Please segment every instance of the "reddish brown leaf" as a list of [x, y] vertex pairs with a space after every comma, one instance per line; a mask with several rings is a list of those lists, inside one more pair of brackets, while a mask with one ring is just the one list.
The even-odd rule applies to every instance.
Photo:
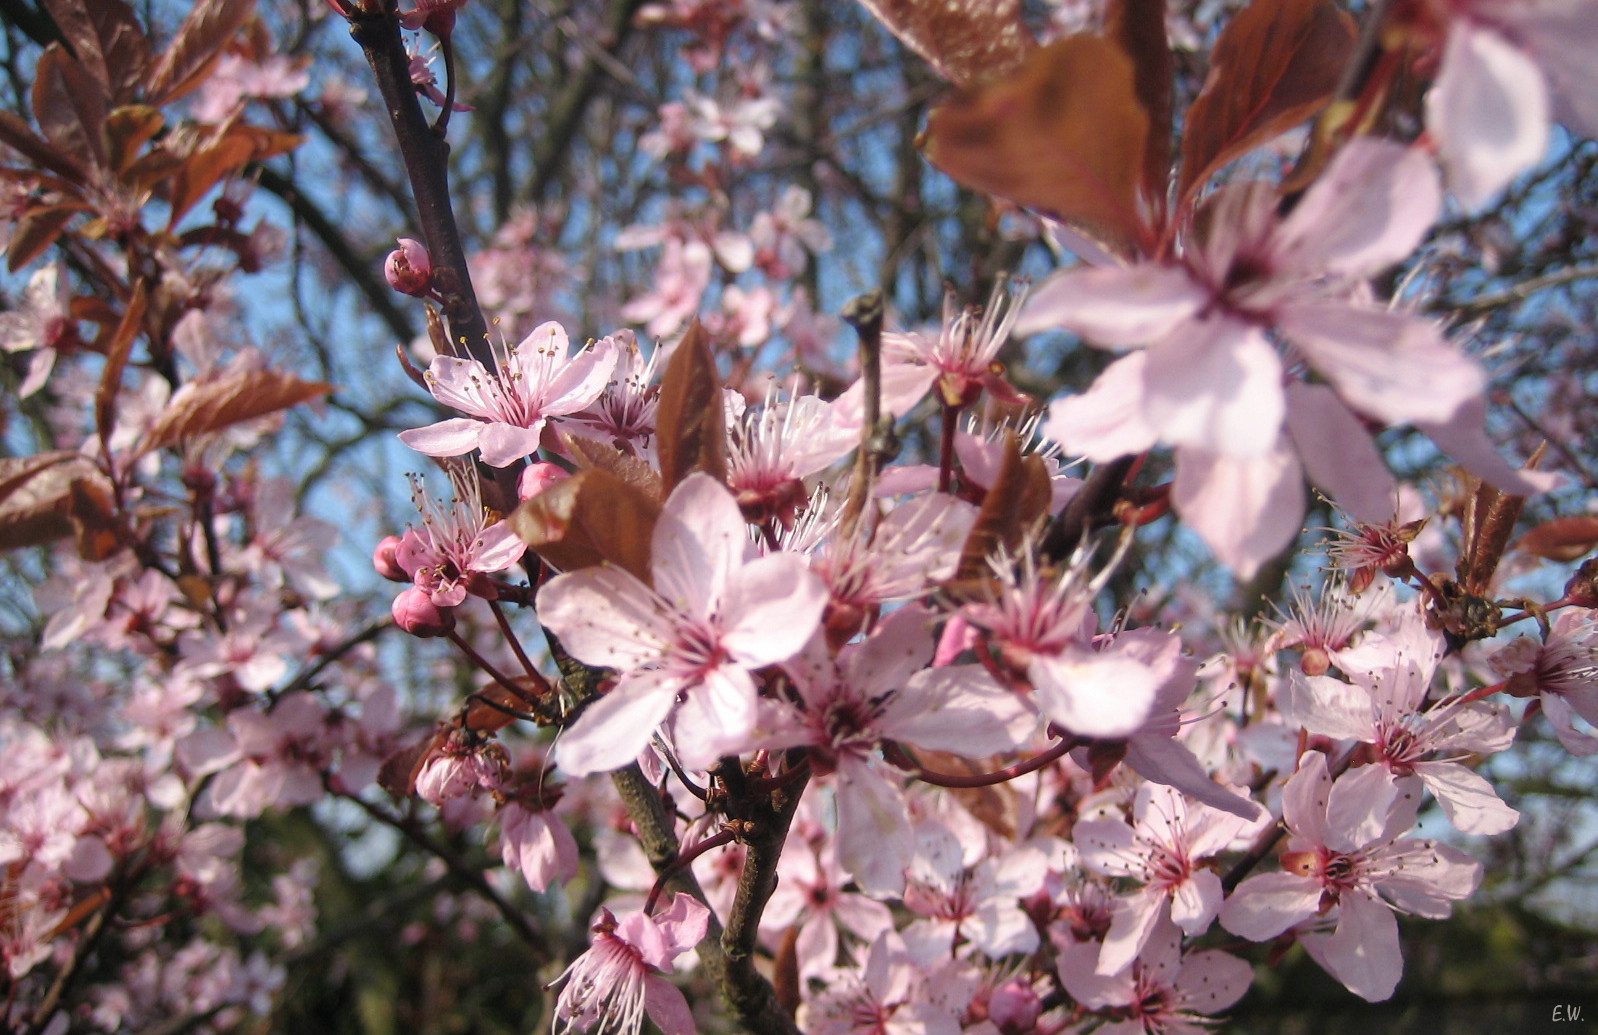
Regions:
[[210, 380], [186, 383], [173, 397], [165, 410], [150, 429], [139, 451], [140, 455], [237, 424], [280, 411], [331, 392], [335, 386], [325, 383], [303, 381], [291, 375], [271, 370], [245, 370], [226, 374]]
[[1020, 0], [860, 0], [904, 45], [926, 60], [936, 71], [957, 85], [966, 86], [1014, 72], [1037, 43], [1022, 19]]
[[923, 148], [932, 163], [963, 184], [1055, 216], [1123, 255], [1133, 254], [1153, 236], [1139, 208], [1138, 198], [1149, 132], [1149, 118], [1137, 96], [1132, 60], [1115, 44], [1098, 36], [1078, 35], [1033, 52], [1014, 76], [962, 92], [930, 114]]
[[46, 139], [81, 165], [104, 166], [103, 129], [107, 114], [106, 99], [98, 83], [69, 55], [58, 45], [51, 45], [40, 57], [37, 63], [32, 93], [32, 101], [35, 119]]
[[1163, 216], [1170, 186], [1172, 153], [1174, 65], [1166, 33], [1164, 0], [1111, 0], [1105, 15], [1105, 36], [1119, 44], [1133, 61], [1135, 92], [1151, 122], [1144, 158], [1142, 186], [1145, 200], [1157, 224]]
[[147, 94], [154, 105], [165, 105], [198, 87], [209, 73], [211, 64], [219, 57], [223, 47], [236, 37], [253, 12], [255, 0], [208, 0], [194, 6], [151, 71]]
[[89, 460], [74, 452], [45, 453], [33, 457], [0, 459], [0, 551], [44, 543], [73, 534], [74, 528], [70, 515], [74, 483], [83, 480], [104, 483], [104, 478]]
[[1598, 547], [1598, 515], [1582, 515], [1549, 520], [1535, 527], [1522, 536], [1515, 545], [1516, 549], [1545, 559], [1567, 563], [1581, 559]]
[[660, 503], [643, 491], [605, 470], [589, 469], [556, 483], [523, 504], [509, 516], [510, 526], [533, 551], [558, 570], [569, 571], [609, 562], [646, 582], [650, 581], [650, 554], [653, 529], [660, 512]]
[[140, 157], [141, 148], [159, 133], [164, 126], [164, 118], [156, 109], [143, 105], [129, 105], [114, 109], [107, 117], [105, 128], [108, 162], [111, 169], [120, 175], [130, 169]]
[[246, 164], [261, 161], [293, 150], [303, 141], [303, 137], [242, 125], [233, 125], [224, 136], [184, 159], [171, 174], [169, 226], [175, 226], [189, 210], [220, 182], [240, 173]]
[[407, 799], [414, 793], [416, 780], [422, 762], [441, 735], [435, 734], [429, 738], [399, 749], [386, 757], [380, 766], [377, 778], [378, 784], [396, 799]]
[[638, 489], [655, 501], [664, 500], [664, 488], [660, 477], [648, 463], [640, 458], [623, 452], [603, 443], [577, 435], [564, 434], [560, 437], [565, 451], [580, 468], [605, 470]]
[[12, 147], [39, 167], [52, 171], [71, 184], [78, 184], [84, 180], [84, 171], [78, 163], [42, 138], [20, 117], [8, 111], [0, 110], [0, 141]]
[[72, 528], [79, 556], [90, 563], [104, 561], [122, 548], [123, 538], [110, 485], [104, 478], [76, 478], [70, 484], [67, 505], [67, 516]]
[[116, 105], [130, 100], [147, 73], [150, 57], [149, 46], [131, 6], [124, 0], [47, 0], [50, 13], [62, 31], [78, 60], [99, 85], [103, 94]]
[[1354, 22], [1329, 0], [1255, 0], [1226, 26], [1216, 45], [1209, 75], [1188, 113], [1183, 135], [1181, 176], [1178, 195], [1184, 204], [1215, 172], [1242, 155], [1313, 116], [1329, 100], [1354, 47]]
[[519, 720], [517, 714], [529, 711], [530, 700], [536, 695], [529, 681], [526, 695], [519, 695], [496, 683], [489, 684], [470, 697], [462, 717], [464, 728], [483, 734], [494, 733]]
[[674, 351], [663, 375], [656, 419], [658, 452], [662, 479], [668, 493], [693, 471], [702, 470], [724, 484], [726, 475], [726, 430], [722, 388], [708, 336], [696, 318]]
[[1486, 596], [1490, 590], [1493, 577], [1506, 549], [1525, 502], [1525, 497], [1507, 494], [1469, 475], [1469, 489], [1461, 516], [1462, 528], [1462, 542], [1456, 568], [1458, 583], [1471, 596]]
[[121, 389], [122, 379], [135, 341], [141, 328], [146, 305], [145, 282], [140, 280], [130, 301], [110, 340], [106, 344], [106, 361], [95, 399], [96, 426], [102, 441], [108, 441], [111, 433], [116, 398]]
[[1021, 455], [1018, 437], [1012, 432], [1007, 436], [1004, 459], [998, 475], [985, 497], [977, 519], [965, 542], [956, 576], [957, 580], [981, 578], [989, 572], [988, 558], [1002, 548], [1012, 550], [1019, 548], [1025, 535], [1047, 512], [1051, 497], [1048, 474], [1041, 458], [1033, 454]]
[[60, 237], [69, 221], [78, 213], [87, 210], [87, 206], [75, 202], [32, 207], [15, 223], [7, 249], [7, 265], [14, 272], [31, 262], [45, 251]]

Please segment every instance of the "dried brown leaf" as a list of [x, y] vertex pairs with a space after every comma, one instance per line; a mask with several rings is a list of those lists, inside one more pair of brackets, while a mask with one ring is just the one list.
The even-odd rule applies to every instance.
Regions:
[[1037, 47], [1036, 40], [1022, 19], [1020, 0], [861, 0], [862, 4], [905, 45], [928, 62], [938, 72], [956, 85], [969, 86], [989, 78], [1001, 77], [1015, 71], [1028, 54]]
[[657, 444], [662, 480], [668, 492], [695, 470], [704, 471], [724, 484], [726, 476], [726, 430], [722, 388], [708, 336], [696, 318], [674, 351], [663, 374], [656, 418]]
[[1032, 53], [1015, 75], [961, 93], [931, 112], [923, 144], [928, 160], [960, 183], [1055, 216], [1122, 255], [1134, 254], [1152, 240], [1152, 230], [1138, 203], [1151, 121], [1137, 95], [1133, 62], [1118, 45], [1098, 36], [1079, 34]]
[[269, 370], [243, 370], [224, 374], [212, 380], [186, 383], [173, 397], [165, 410], [150, 429], [139, 451], [141, 455], [234, 425], [280, 411], [334, 391], [334, 385], [318, 382], [307, 382], [285, 373]]
[[510, 526], [532, 550], [553, 567], [565, 572], [609, 562], [646, 582], [650, 581], [651, 536], [662, 505], [655, 498], [606, 470], [589, 469], [556, 483], [522, 504], [509, 517]]
[[1184, 202], [1226, 164], [1315, 115], [1330, 99], [1355, 45], [1354, 22], [1330, 0], [1255, 0], [1228, 23], [1217, 42], [1208, 77], [1188, 113], [1182, 139], [1182, 165], [1178, 196]]

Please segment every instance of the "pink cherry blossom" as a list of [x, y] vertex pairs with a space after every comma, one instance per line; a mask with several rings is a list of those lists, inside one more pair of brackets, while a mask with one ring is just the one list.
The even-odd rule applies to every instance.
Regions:
[[1118, 898], [1095, 972], [1101, 975], [1117, 974], [1139, 955], [1161, 919], [1169, 919], [1191, 937], [1205, 932], [1222, 905], [1222, 888], [1218, 874], [1200, 863], [1226, 849], [1236, 838], [1247, 835], [1251, 824], [1242, 818], [1198, 803], [1190, 806], [1180, 792], [1165, 786], [1144, 783], [1137, 791], [1133, 812], [1135, 826], [1113, 818], [1080, 820], [1071, 831], [1085, 867], [1093, 872], [1138, 880], [1144, 886]]
[[394, 552], [395, 563], [413, 579], [416, 589], [426, 593], [431, 603], [439, 607], [454, 607], [463, 602], [470, 591], [482, 596], [492, 593], [480, 584], [487, 574], [505, 569], [516, 562], [525, 551], [525, 546], [504, 521], [489, 521], [490, 514], [481, 502], [481, 489], [475, 471], [463, 462], [445, 465], [455, 491], [447, 510], [444, 503], [427, 495], [419, 477], [412, 476], [412, 498], [422, 518], [421, 528], [408, 528]]
[[556, 1005], [556, 1015], [563, 1023], [561, 1032], [596, 1030], [602, 1035], [638, 1035], [646, 1015], [667, 1035], [693, 1035], [697, 1030], [687, 1003], [681, 992], [661, 975], [673, 972], [675, 958], [696, 945], [706, 936], [710, 910], [691, 896], [678, 894], [667, 911], [652, 917], [642, 912], [627, 913], [619, 920], [607, 909], [602, 908], [591, 947], [569, 966], [558, 981], [565, 981]]
[[[1064, 271], [1038, 287], [1017, 326], [1024, 333], [1062, 325], [1101, 347], [1139, 349], [1113, 363], [1088, 392], [1055, 402], [1047, 432], [1068, 450], [1103, 462], [1166, 442], [1179, 447], [1173, 504], [1225, 560], [1245, 576], [1289, 542], [1301, 519], [1305, 473], [1358, 510], [1360, 519], [1379, 520], [1388, 512], [1366, 514], [1390, 494], [1391, 485], [1358, 418], [1442, 425], [1458, 420], [1483, 387], [1482, 372], [1429, 321], [1376, 306], [1363, 297], [1362, 280], [1407, 257], [1438, 215], [1441, 193], [1426, 155], [1390, 142], [1361, 138], [1349, 143], [1286, 218], [1275, 216], [1276, 189], [1261, 183], [1226, 186], [1212, 200], [1207, 236], [1191, 241], [1179, 260]], [[1300, 358], [1329, 382], [1330, 389], [1287, 376]], [[1272, 328], [1293, 347], [1285, 364], [1268, 333]]]
[[1359, 648], [1344, 652], [1339, 663], [1352, 682], [1292, 672], [1282, 708], [1284, 717], [1316, 734], [1368, 743], [1376, 764], [1343, 777], [1347, 781], [1366, 779], [1391, 785], [1385, 792], [1373, 787], [1372, 792], [1396, 799], [1407, 778], [1417, 777], [1438, 800], [1455, 828], [1470, 834], [1498, 834], [1515, 826], [1520, 814], [1503, 802], [1488, 780], [1454, 759], [1503, 751], [1513, 740], [1514, 730], [1506, 708], [1485, 702], [1469, 703], [1463, 695], [1429, 703], [1433, 675], [1444, 648], [1441, 633], [1426, 628], [1418, 609], [1409, 609], [1397, 629], [1387, 637], [1367, 636]]
[[1103, 582], [1090, 574], [1087, 556], [1079, 556], [1071, 566], [1058, 573], [1043, 570], [1028, 550], [1017, 560], [998, 556], [992, 564], [999, 588], [992, 599], [965, 606], [960, 613], [968, 621], [986, 631], [1005, 663], [1026, 676], [1037, 706], [1046, 717], [1071, 733], [1087, 737], [1122, 738], [1144, 726], [1158, 688], [1182, 667], [1180, 640], [1151, 630], [1128, 630], [1112, 637], [1096, 638], [1097, 618], [1091, 603]]
[[578, 847], [567, 825], [547, 810], [531, 808], [519, 801], [512, 800], [499, 811], [501, 827], [500, 844], [503, 861], [509, 869], [520, 872], [533, 891], [546, 891], [551, 885], [568, 881], [577, 875], [579, 867]]
[[52, 263], [33, 272], [20, 307], [0, 314], [0, 348], [7, 352], [32, 352], [28, 370], [18, 391], [19, 398], [27, 398], [43, 387], [53, 368], [59, 353], [76, 342], [77, 330], [70, 313], [72, 293], [68, 279], [60, 266]]
[[[1598, 726], [1598, 622], [1591, 611], [1574, 609], [1565, 611], [1555, 620], [1542, 644], [1523, 636], [1499, 651], [1492, 659], [1493, 666], [1509, 677], [1508, 688], [1511, 693], [1523, 696], [1537, 695], [1560, 743], [1572, 754], [1585, 757], [1598, 753], [1598, 736], [1589, 730]], [[1577, 726], [1578, 718], [1589, 727], [1585, 731]]]
[[1550, 138], [1548, 121], [1554, 116], [1580, 134], [1598, 134], [1598, 104], [1593, 101], [1592, 49], [1598, 39], [1590, 0], [1467, 0], [1436, 6], [1436, 13], [1445, 20], [1440, 72], [1426, 99], [1426, 127], [1435, 138], [1451, 190], [1468, 209], [1479, 209], [1515, 177], [1545, 157]]
[[809, 746], [812, 767], [820, 773], [835, 773], [838, 817], [837, 849], [840, 865], [869, 893], [898, 894], [904, 889], [904, 872], [913, 855], [912, 821], [899, 776], [876, 755], [883, 740], [978, 758], [1017, 747], [1037, 723], [1020, 702], [975, 664], [927, 670], [933, 647], [926, 613], [910, 606], [894, 613], [865, 642], [845, 647], [834, 660], [819, 635], [784, 665], [802, 701], [798, 708], [775, 711], [765, 724], [773, 729], [757, 741], [766, 748]]
[[781, 553], [756, 559], [746, 524], [731, 493], [707, 475], [698, 472], [685, 479], [670, 495], [652, 534], [652, 588], [619, 568], [591, 568], [558, 576], [541, 588], [536, 602], [540, 618], [578, 660], [619, 670], [617, 686], [592, 704], [566, 732], [557, 749], [558, 764], [573, 776], [614, 769], [633, 761], [667, 717], [674, 717], [672, 742], [685, 765], [705, 768], [724, 752], [744, 746], [756, 723], [756, 687], [750, 671], [788, 659], [802, 647], [818, 624], [826, 599], [825, 589], [797, 555]]
[[400, 441], [428, 455], [438, 457], [458, 456], [479, 448], [484, 463], [501, 468], [538, 451], [545, 426], [551, 419], [577, 413], [592, 404], [603, 392], [615, 363], [614, 345], [607, 339], [568, 356], [568, 337], [559, 324], [546, 321], [513, 348], [497, 349], [497, 370], [491, 371], [475, 359], [435, 356], [424, 376], [435, 399], [468, 415], [400, 433]]
[[1345, 776], [1334, 783], [1321, 753], [1306, 751], [1283, 793], [1284, 822], [1293, 836], [1283, 857], [1283, 871], [1248, 877], [1224, 904], [1219, 921], [1228, 931], [1254, 941], [1265, 941], [1336, 908], [1335, 930], [1328, 934], [1314, 927], [1299, 934], [1306, 948], [1330, 973], [1360, 997], [1376, 1002], [1390, 997], [1403, 970], [1393, 909], [1430, 918], [1447, 917], [1453, 901], [1468, 897], [1480, 883], [1483, 865], [1455, 848], [1429, 839], [1399, 838], [1414, 823], [1420, 799], [1412, 790], [1394, 797], [1389, 783]]
[[1068, 945], [1059, 953], [1058, 972], [1066, 991], [1083, 1006], [1106, 1013], [1111, 1020], [1093, 1030], [1107, 1035], [1202, 1035], [1214, 1026], [1213, 1015], [1235, 1004], [1246, 992], [1254, 974], [1248, 963], [1215, 949], [1182, 955], [1180, 930], [1165, 921], [1150, 937], [1144, 953], [1127, 968], [1109, 976], [1094, 970], [1091, 943]]

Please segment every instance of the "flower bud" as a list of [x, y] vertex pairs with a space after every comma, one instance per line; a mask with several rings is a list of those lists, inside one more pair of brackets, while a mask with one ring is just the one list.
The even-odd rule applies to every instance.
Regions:
[[550, 462], [536, 462], [527, 466], [521, 474], [518, 484], [518, 498], [524, 502], [534, 497], [556, 483], [570, 477], [570, 473], [558, 465]]
[[433, 603], [426, 592], [415, 586], [401, 592], [394, 600], [391, 611], [397, 626], [408, 633], [421, 637], [433, 637], [446, 634], [454, 628], [455, 620], [452, 607], [441, 607]]
[[400, 536], [389, 535], [379, 542], [373, 553], [372, 559], [375, 569], [379, 575], [390, 581], [406, 583], [411, 582], [412, 578], [398, 562], [396, 552], [402, 541]]
[[399, 247], [388, 255], [385, 265], [385, 276], [390, 286], [402, 293], [414, 296], [424, 296], [430, 292], [432, 281], [432, 267], [429, 253], [421, 243], [413, 239], [398, 238]]
[[1005, 1035], [1035, 1031], [1041, 1012], [1041, 1002], [1035, 990], [1019, 980], [1013, 980], [993, 991], [988, 1006], [988, 1017]]

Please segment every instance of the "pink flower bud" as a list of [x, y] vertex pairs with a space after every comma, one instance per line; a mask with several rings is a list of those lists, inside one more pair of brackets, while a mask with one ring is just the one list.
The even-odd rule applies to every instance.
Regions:
[[455, 621], [452, 607], [441, 607], [432, 602], [427, 592], [416, 587], [412, 587], [401, 592], [394, 600], [391, 611], [397, 626], [408, 633], [421, 637], [433, 637], [446, 634], [454, 628]]
[[412, 577], [398, 563], [396, 552], [402, 541], [400, 536], [389, 535], [379, 542], [373, 553], [373, 565], [378, 574], [387, 580], [407, 583], [412, 581]]
[[430, 256], [426, 248], [417, 240], [406, 238], [398, 238], [399, 247], [388, 255], [385, 265], [385, 276], [391, 287], [404, 294], [415, 296], [424, 296], [431, 290], [432, 272]]
[[520, 500], [527, 501], [556, 483], [570, 477], [570, 473], [556, 464], [548, 462], [536, 462], [525, 468], [518, 483], [518, 495]]
[[1017, 980], [1012, 980], [994, 991], [989, 1002], [989, 1019], [1005, 1034], [1035, 1031], [1041, 1012], [1041, 1003], [1036, 991], [1029, 986]]

